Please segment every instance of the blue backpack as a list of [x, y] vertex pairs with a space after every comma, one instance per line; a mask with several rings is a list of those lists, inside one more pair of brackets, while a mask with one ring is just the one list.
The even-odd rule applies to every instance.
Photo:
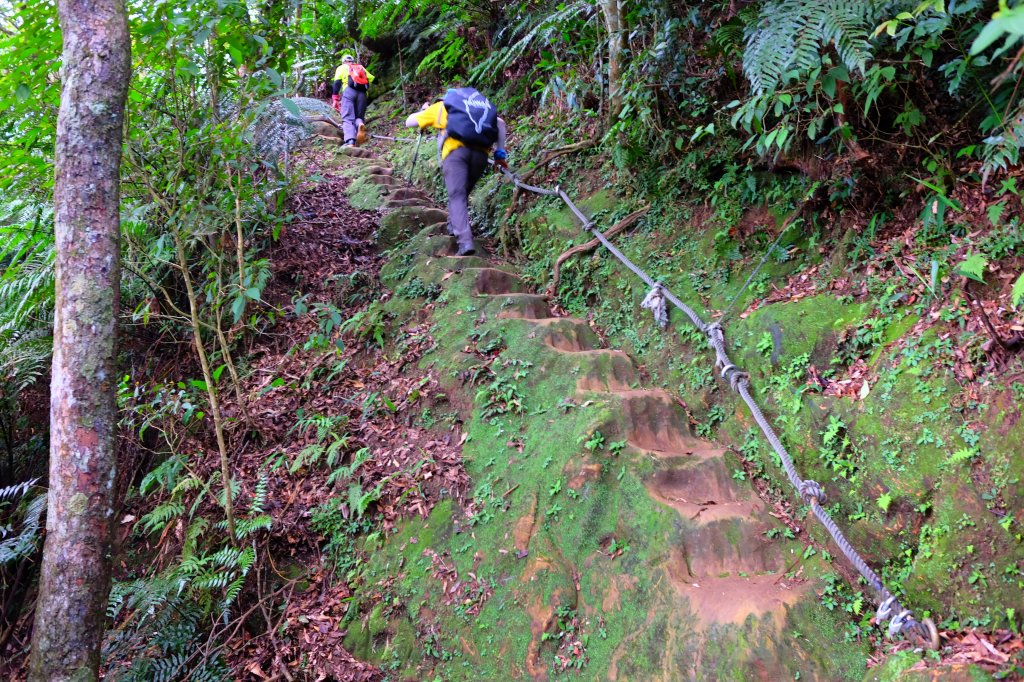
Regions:
[[457, 140], [471, 147], [489, 148], [498, 140], [497, 114], [496, 107], [484, 96], [472, 87], [467, 88], [450, 89], [442, 100], [447, 113], [447, 134]]

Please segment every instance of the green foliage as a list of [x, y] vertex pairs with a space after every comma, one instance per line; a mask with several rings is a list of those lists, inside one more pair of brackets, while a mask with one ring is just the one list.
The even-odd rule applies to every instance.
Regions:
[[385, 343], [385, 336], [388, 326], [388, 319], [386, 314], [379, 306], [372, 306], [353, 315], [339, 326], [339, 330], [344, 334], [349, 334], [367, 346], [372, 344], [383, 350]]
[[756, 26], [749, 33], [743, 59], [743, 68], [755, 95], [763, 95], [787, 85], [815, 69], [826, 66], [821, 55], [825, 48], [834, 47], [841, 63], [847, 71], [865, 73], [867, 64], [872, 55], [872, 46], [867, 37], [878, 22], [889, 3], [872, 0], [864, 1], [844, 0], [816, 3], [799, 0], [771, 0], [762, 6]]
[[[30, 559], [37, 549], [40, 535], [42, 516], [46, 506], [46, 495], [35, 487], [36, 479], [0, 488], [0, 575], [4, 578], [0, 583], [0, 588], [8, 588], [8, 581], [4, 573], [8, 568], [25, 559]], [[7, 589], [0, 589], [0, 594], [5, 594]]]
[[871, 317], [856, 327], [843, 329], [838, 335], [836, 351], [831, 363], [837, 366], [850, 366], [857, 360], [865, 357], [884, 341], [885, 332], [888, 322], [885, 317]]
[[341, 496], [336, 496], [311, 509], [310, 527], [325, 538], [324, 552], [337, 572], [345, 574], [356, 569], [359, 563], [359, 555], [356, 548], [356, 541], [359, 536], [369, 530], [372, 526], [369, 519], [353, 517], [347, 500]]
[[[344, 344], [340, 336], [343, 319], [341, 310], [331, 303], [315, 302], [312, 307], [312, 311], [318, 320], [318, 330], [312, 333], [302, 347], [304, 351], [323, 350], [333, 347], [338, 354], [344, 350]], [[304, 297], [301, 297], [294, 302], [296, 316], [302, 316], [308, 309]], [[334, 336], [337, 331], [338, 337]]]
[[1016, 280], [1012, 289], [1011, 296], [1012, 303], [1014, 307], [1020, 309], [1022, 300], [1024, 300], [1024, 272]]
[[424, 0], [398, 0], [394, 2], [377, 3], [361, 18], [360, 27], [362, 35], [372, 38], [396, 32], [405, 41], [411, 54], [424, 54], [415, 70], [416, 75], [430, 75], [448, 77], [465, 72], [475, 60], [478, 49], [486, 47], [471, 39], [471, 28], [476, 20], [489, 15], [493, 11], [487, 3], [471, 0], [457, 0], [441, 3]]
[[14, 481], [18, 475], [14, 470], [24, 463], [29, 475], [42, 472], [42, 467], [33, 465], [24, 447], [14, 442], [14, 434], [24, 418], [22, 394], [48, 370], [52, 345], [51, 330], [53, 315], [54, 277], [54, 247], [52, 231], [52, 208], [31, 201], [13, 200], [0, 205], [0, 442], [7, 451], [0, 481]]
[[822, 435], [822, 446], [818, 456], [826, 465], [840, 476], [849, 479], [853, 477], [857, 471], [859, 455], [851, 442], [846, 424], [839, 418], [834, 415], [830, 415], [828, 424]]
[[509, 377], [498, 376], [478, 391], [476, 395], [476, 400], [482, 403], [482, 414], [486, 419], [506, 414], [519, 415], [525, 414], [524, 397], [514, 380]]
[[[294, 474], [322, 463], [329, 469], [334, 469], [340, 460], [343, 449], [347, 448], [349, 441], [348, 434], [343, 430], [349, 419], [343, 415], [332, 416], [313, 415], [300, 418], [292, 430], [308, 438], [310, 431], [315, 430], [315, 437], [312, 442], [302, 448], [288, 465], [288, 474]], [[272, 469], [277, 467], [272, 464]]]
[[565, 102], [571, 107], [579, 99], [561, 78], [574, 64], [575, 60], [568, 58], [579, 55], [585, 50], [601, 49], [589, 38], [594, 10], [593, 5], [585, 2], [568, 2], [557, 7], [552, 11], [522, 11], [510, 14], [507, 24], [496, 33], [493, 41], [502, 46], [474, 65], [468, 74], [472, 81], [482, 81], [495, 73], [500, 73], [534, 49], [542, 47], [546, 50], [536, 67], [537, 79], [533, 84], [535, 89], [539, 87], [541, 104], [545, 102], [549, 86], [558, 82]]
[[0, 135], [0, 161], [5, 169], [0, 181], [0, 190], [6, 198], [18, 197], [30, 201], [46, 202], [52, 189], [53, 175], [51, 168], [56, 131], [56, 116], [59, 105], [60, 89], [52, 84], [60, 66], [61, 40], [57, 22], [56, 3], [52, 0], [41, 0], [28, 4], [12, 4], [3, 19], [5, 30], [0, 33], [0, 108], [4, 113], [5, 122]]
[[[141, 576], [114, 582], [109, 599], [108, 616], [120, 625], [108, 633], [103, 653], [111, 674], [120, 679], [226, 679], [227, 665], [217, 648], [195, 657], [196, 651], [217, 642], [218, 623], [227, 623], [257, 559], [256, 538], [271, 529], [272, 521], [265, 509], [270, 488], [267, 473], [260, 473], [245, 513], [238, 516], [236, 524], [237, 544], [229, 543], [223, 534], [227, 527], [226, 520], [215, 524], [222, 534], [211, 533], [211, 523], [199, 513], [220, 475], [201, 480], [183, 456], [171, 456], [143, 478], [138, 487], [142, 498], [156, 498], [157, 504], [137, 522], [137, 529], [148, 535], [163, 537], [170, 528], [177, 528], [181, 534], [180, 555], [168, 563], [141, 569]], [[218, 635], [227, 635], [226, 627]]]
[[971, 253], [956, 267], [956, 273], [978, 282], [984, 283], [984, 273], [988, 263], [987, 259], [983, 255], [976, 253]]
[[414, 277], [401, 284], [395, 291], [396, 295], [406, 299], [425, 299], [429, 301], [436, 299], [441, 293], [442, 290], [439, 284], [434, 283], [428, 284], [418, 277]]

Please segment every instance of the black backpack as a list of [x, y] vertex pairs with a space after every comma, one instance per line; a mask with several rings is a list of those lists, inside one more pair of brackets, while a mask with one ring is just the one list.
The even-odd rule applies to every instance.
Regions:
[[447, 135], [469, 146], [481, 148], [490, 148], [498, 140], [497, 114], [496, 107], [484, 96], [473, 88], [450, 89], [442, 100], [447, 113]]

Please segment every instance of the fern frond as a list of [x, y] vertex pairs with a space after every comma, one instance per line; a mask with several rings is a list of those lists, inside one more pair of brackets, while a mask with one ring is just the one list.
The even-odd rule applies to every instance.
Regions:
[[30, 493], [38, 478], [18, 484], [0, 489], [0, 500], [5, 506], [13, 502], [21, 502], [24, 506], [17, 515], [21, 517], [20, 528], [16, 528], [16, 523], [12, 521], [6, 525], [0, 525], [0, 565], [13, 563], [31, 555], [37, 549], [41, 528], [41, 522], [46, 506], [46, 494], [39, 493], [30, 498]]
[[181, 516], [185, 513], [185, 507], [182, 502], [175, 500], [169, 500], [162, 503], [141, 518], [139, 522], [147, 533], [151, 533], [158, 530], [162, 530], [170, 521]]
[[871, 32], [884, 15], [900, 4], [875, 0], [824, 0], [820, 2], [809, 2], [805, 0], [773, 0], [762, 7], [757, 23], [748, 32], [747, 45], [743, 58], [743, 69], [756, 96], [777, 90], [792, 79], [822, 64], [822, 54], [832, 46], [841, 61], [851, 72], [857, 71], [863, 74], [872, 55]]
[[[496, 73], [500, 73], [529, 49], [538, 45], [546, 45], [551, 42], [554, 32], [561, 31], [565, 24], [578, 17], [588, 18], [594, 10], [593, 4], [585, 2], [570, 2], [554, 12], [537, 16], [526, 12], [522, 19], [507, 29], [507, 35], [510, 40], [515, 40], [508, 47], [494, 51], [492, 55], [477, 64], [468, 74], [471, 82], [484, 77], [492, 77]], [[500, 39], [496, 36], [495, 43]]]

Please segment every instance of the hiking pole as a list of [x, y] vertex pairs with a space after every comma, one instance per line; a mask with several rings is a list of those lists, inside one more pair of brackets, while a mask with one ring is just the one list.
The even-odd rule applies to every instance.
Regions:
[[408, 174], [407, 181], [408, 184], [412, 184], [412, 179], [414, 170], [417, 162], [419, 149], [423, 138], [423, 134], [419, 134], [417, 138], [416, 146], [411, 166]]

